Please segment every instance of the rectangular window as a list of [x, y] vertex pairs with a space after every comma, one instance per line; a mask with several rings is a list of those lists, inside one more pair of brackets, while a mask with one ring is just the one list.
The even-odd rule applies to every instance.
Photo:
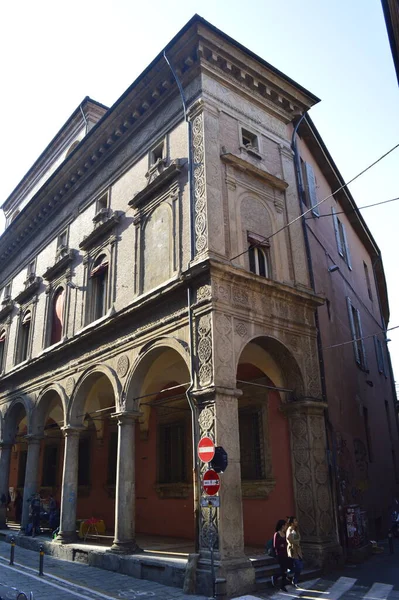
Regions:
[[242, 480], [259, 480], [265, 478], [264, 452], [263, 445], [263, 438], [262, 415], [261, 409], [241, 409], [239, 412], [239, 426], [240, 448], [241, 476]]
[[5, 286], [1, 297], [2, 304], [7, 304], [11, 299], [11, 284], [9, 284]]
[[36, 258], [28, 263], [27, 272], [27, 274], [28, 278], [35, 275], [36, 267]]
[[154, 147], [150, 152], [150, 156], [149, 158], [150, 162], [150, 166], [151, 166], [155, 165], [158, 161], [162, 161], [165, 157], [165, 144], [164, 140], [163, 140]]
[[368, 413], [368, 409], [365, 407], [363, 407], [363, 413], [365, 430], [367, 447], [368, 453], [369, 462], [371, 463], [373, 460], [372, 450], [371, 439], [371, 435], [369, 423]]
[[380, 374], [385, 374], [383, 375], [387, 376], [385, 364], [384, 354], [383, 349], [383, 345], [377, 335], [374, 336], [374, 340], [377, 362], [378, 370]]
[[350, 253], [347, 238], [345, 226], [342, 222], [337, 216], [336, 211], [334, 207], [332, 207], [333, 220], [336, 239], [338, 251], [341, 256], [345, 261], [350, 269], [352, 269]]
[[57, 243], [57, 249], [64, 248], [68, 247], [67, 246], [68, 232], [69, 231], [65, 230], [58, 236]]
[[367, 371], [368, 367], [367, 363], [367, 359], [364, 341], [363, 336], [363, 332], [361, 322], [360, 312], [354, 307], [349, 297], [347, 297], [347, 304], [349, 320], [353, 342], [353, 346], [355, 355], [355, 359], [357, 363], [363, 370]]
[[96, 214], [98, 214], [107, 210], [109, 205], [109, 196], [107, 191], [106, 193], [102, 195], [97, 199], [96, 204]]
[[46, 445], [44, 451], [43, 463], [42, 476], [42, 486], [52, 487], [57, 484], [58, 462], [58, 446], [52, 445]]
[[108, 451], [108, 468], [107, 485], [116, 485], [117, 460], [118, 435], [118, 432], [110, 432]]
[[78, 468], [78, 486], [86, 486], [90, 485], [90, 438], [83, 438], [79, 440]]
[[364, 262], [363, 261], [365, 277], [368, 293], [369, 298], [372, 302], [373, 300], [371, 285], [369, 274], [369, 272], [367, 264]]
[[186, 472], [186, 454], [185, 431], [185, 425], [182, 421], [177, 423], [159, 425], [159, 483], [178, 483], [185, 482], [187, 477]]
[[311, 164], [304, 162], [301, 158], [302, 173], [304, 184], [304, 189], [305, 203], [308, 208], [312, 208], [312, 214], [319, 217], [319, 209], [317, 205], [318, 201], [317, 196], [317, 184], [313, 168]]
[[331, 303], [329, 299], [327, 297], [326, 302], [327, 313], [330, 322], [332, 320]]
[[242, 128], [241, 129], [241, 144], [248, 150], [253, 150], [257, 152], [259, 152], [259, 145], [258, 136], [252, 132], [246, 129]]

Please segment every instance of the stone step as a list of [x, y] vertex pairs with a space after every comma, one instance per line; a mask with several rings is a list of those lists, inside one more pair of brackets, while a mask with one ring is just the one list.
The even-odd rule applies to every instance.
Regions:
[[[271, 582], [271, 575], [276, 574], [280, 571], [277, 564], [277, 568], [270, 570], [267, 575], [260, 577], [256, 577], [255, 583], [255, 587], [256, 591], [260, 591], [270, 589], [274, 589]], [[315, 568], [303, 569], [300, 577], [300, 581], [304, 581], [317, 578], [321, 575], [321, 569]]]

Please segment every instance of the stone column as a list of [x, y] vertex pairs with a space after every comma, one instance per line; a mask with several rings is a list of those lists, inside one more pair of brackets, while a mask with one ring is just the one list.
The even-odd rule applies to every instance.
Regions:
[[284, 409], [289, 418], [291, 447], [294, 490], [297, 516], [302, 537], [302, 545], [307, 563], [321, 566], [330, 563], [338, 563], [342, 555], [342, 549], [338, 541], [332, 498], [332, 492], [328, 464], [324, 412], [326, 405], [323, 401], [302, 400], [286, 404]]
[[[12, 444], [1, 442], [0, 445], [0, 499], [3, 494], [8, 498], [9, 486], [9, 478], [10, 464]], [[6, 520], [7, 516], [6, 507], [2, 507], [0, 504], [0, 528], [6, 528]]]
[[[255, 581], [255, 573], [251, 563], [244, 553], [244, 535], [242, 505], [240, 454], [238, 415], [238, 398], [241, 394], [241, 390], [217, 387], [213, 393], [213, 401], [207, 400], [207, 405], [200, 412], [199, 416], [200, 436], [208, 435], [215, 440], [216, 446], [222, 446], [228, 455], [228, 466], [225, 472], [220, 475], [221, 485], [219, 494], [220, 506], [217, 510], [216, 518], [210, 519], [210, 511], [208, 507], [201, 508], [200, 561], [197, 577], [203, 579], [201, 593], [210, 592], [206, 582], [207, 568], [210, 555], [209, 550], [209, 541], [211, 536], [216, 536], [215, 551], [217, 570], [217, 576], [226, 578], [228, 595], [239, 594], [252, 589]], [[201, 469], [201, 476], [208, 467], [204, 465]], [[205, 494], [201, 489], [201, 495]]]
[[139, 413], [131, 413], [123, 412], [112, 415], [117, 418], [118, 426], [118, 440], [117, 463], [116, 490], [115, 513], [115, 528], [114, 539], [111, 550], [115, 552], [126, 553], [134, 553], [142, 550], [137, 545], [135, 539], [135, 426]]
[[65, 440], [62, 488], [60, 519], [60, 531], [57, 537], [58, 543], [69, 543], [75, 540], [77, 536], [76, 531], [76, 514], [78, 481], [78, 473], [79, 443], [80, 429], [76, 429], [66, 426], [63, 430]]
[[28, 446], [24, 488], [21, 526], [21, 530], [25, 530], [29, 521], [29, 511], [30, 501], [33, 495], [38, 492], [39, 472], [39, 465], [41, 437], [31, 436], [27, 435], [25, 439], [27, 440]]

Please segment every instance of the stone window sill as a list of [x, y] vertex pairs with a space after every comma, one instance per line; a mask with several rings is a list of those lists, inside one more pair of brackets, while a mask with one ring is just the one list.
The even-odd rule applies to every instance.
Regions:
[[167, 483], [165, 484], [156, 484], [155, 489], [158, 497], [162, 499], [181, 498], [183, 499], [188, 497], [192, 491], [192, 484], [182, 483]]
[[241, 482], [242, 490], [242, 497], [245, 498], [256, 499], [260, 498], [264, 499], [268, 497], [275, 487], [275, 483], [276, 483], [274, 479], [265, 479], [261, 480], [244, 480]]

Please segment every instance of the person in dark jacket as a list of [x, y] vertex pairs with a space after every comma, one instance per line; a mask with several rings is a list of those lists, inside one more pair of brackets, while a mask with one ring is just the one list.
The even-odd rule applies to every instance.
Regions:
[[271, 577], [273, 587], [277, 585], [277, 581], [281, 576], [281, 590], [287, 593], [286, 585], [288, 581], [287, 578], [287, 572], [290, 567], [291, 560], [288, 556], [287, 549], [287, 542], [286, 537], [287, 521], [282, 519], [277, 522], [273, 539], [273, 546], [277, 560], [278, 560], [280, 568], [280, 573]]

